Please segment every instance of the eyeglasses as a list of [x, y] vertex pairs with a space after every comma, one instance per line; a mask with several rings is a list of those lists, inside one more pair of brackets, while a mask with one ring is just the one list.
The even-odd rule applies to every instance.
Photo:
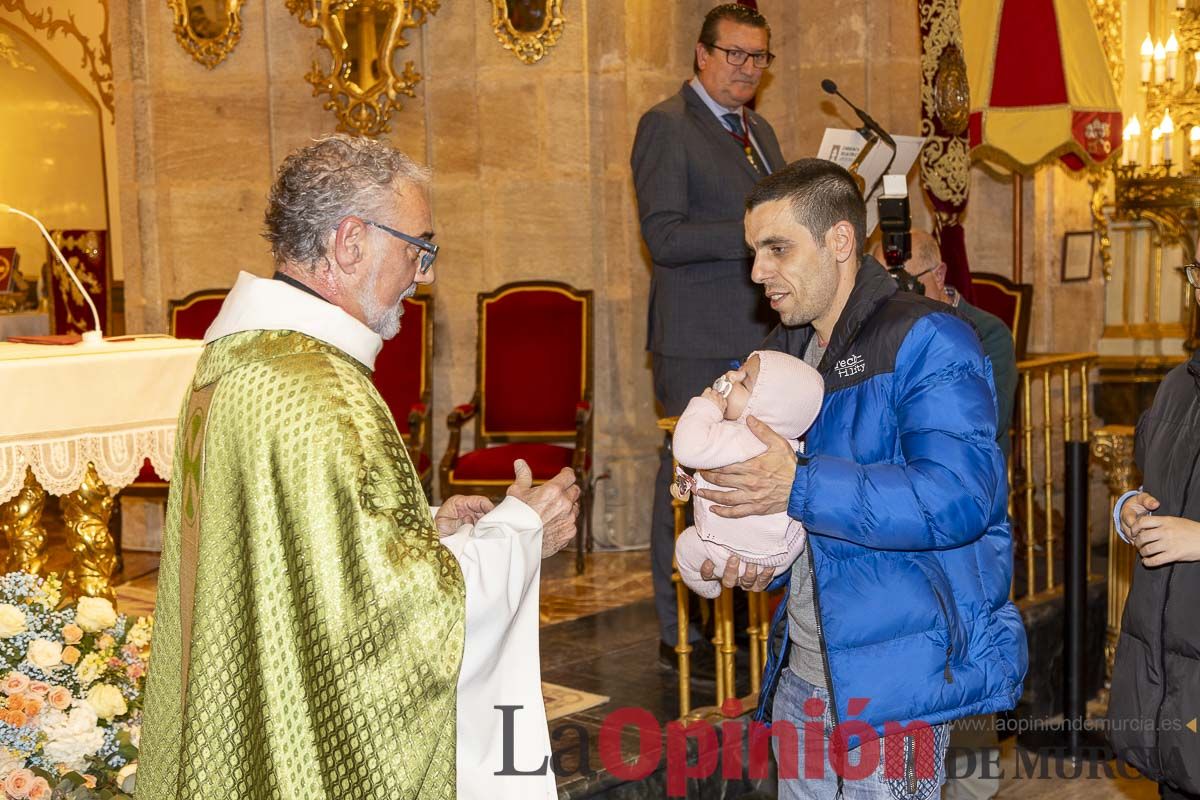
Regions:
[[1200, 263], [1192, 262], [1182, 267], [1188, 282], [1194, 289], [1200, 289]]
[[743, 66], [748, 58], [752, 59], [753, 66], [760, 69], [768, 69], [776, 56], [772, 52], [751, 53], [738, 49], [730, 49], [709, 43], [704, 43], [706, 47], [724, 52], [728, 63], [733, 66]]
[[389, 227], [369, 220], [363, 220], [364, 223], [381, 230], [419, 249], [419, 263], [418, 270], [420, 274], [425, 275], [433, 265], [440, 247], [435, 243], [422, 239], [404, 234]]

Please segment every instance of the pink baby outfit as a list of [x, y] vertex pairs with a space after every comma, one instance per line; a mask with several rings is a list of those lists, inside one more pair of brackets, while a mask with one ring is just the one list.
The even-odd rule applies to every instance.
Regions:
[[[751, 414], [790, 441], [795, 449], [799, 449], [798, 439], [814, 422], [823, 401], [823, 380], [818, 372], [800, 359], [779, 352], [756, 351], [760, 364], [759, 374], [741, 417], [727, 421], [715, 402], [700, 396], [692, 399], [677, 423], [672, 441], [675, 458], [683, 466], [696, 469], [716, 469], [756, 457], [768, 449], [745, 424]], [[681, 577], [692, 590], [706, 598], [716, 597], [722, 589], [719, 580], [702, 580], [699, 569], [705, 560], [712, 560], [719, 576], [729, 557], [737, 554], [742, 564], [740, 571], [744, 573], [746, 563], [766, 567], [788, 566], [802, 553], [805, 540], [803, 525], [782, 513], [733, 519], [717, 516], [710, 511], [711, 502], [697, 496], [694, 503], [695, 525], [682, 532], [676, 541], [676, 560]], [[696, 474], [695, 487], [720, 490]]]

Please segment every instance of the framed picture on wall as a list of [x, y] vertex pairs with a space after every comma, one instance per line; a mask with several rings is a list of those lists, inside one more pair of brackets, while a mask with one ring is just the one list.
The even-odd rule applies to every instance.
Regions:
[[1062, 282], [1086, 281], [1091, 278], [1093, 261], [1095, 256], [1095, 238], [1092, 231], [1069, 231], [1064, 234], [1062, 253], [1062, 265], [1061, 278]]

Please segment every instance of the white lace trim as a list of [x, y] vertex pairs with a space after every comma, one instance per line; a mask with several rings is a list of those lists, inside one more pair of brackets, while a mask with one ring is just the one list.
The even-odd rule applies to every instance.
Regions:
[[48, 493], [58, 496], [72, 492], [82, 484], [89, 463], [95, 464], [98, 476], [111, 490], [116, 491], [132, 483], [139, 473], [145, 460], [149, 459], [156, 473], [164, 480], [170, 480], [175, 441], [176, 423], [165, 424], [107, 432], [96, 432], [0, 445], [0, 504], [14, 498], [24, 485], [27, 468], [32, 468], [35, 478]]

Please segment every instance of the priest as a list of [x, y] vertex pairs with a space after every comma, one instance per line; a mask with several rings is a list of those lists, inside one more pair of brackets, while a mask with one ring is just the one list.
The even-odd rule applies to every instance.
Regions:
[[[382, 342], [400, 330], [403, 298], [435, 276], [427, 171], [387, 145], [367, 139], [333, 135], [288, 156], [270, 193], [265, 229], [277, 270], [270, 280], [242, 273], [205, 338], [206, 346], [181, 412], [158, 588], [154, 650], [148, 682], [136, 797], [142, 800], [365, 798], [544, 797], [553, 797], [553, 775], [486, 778], [500, 747], [498, 704], [524, 707], [505, 733], [516, 740], [518, 764], [539, 763], [549, 750], [537, 665], [537, 581], [540, 558], [562, 548], [574, 534], [580, 492], [569, 469], [536, 489], [524, 463], [499, 507], [482, 497], [450, 497], [432, 514], [388, 409], [372, 385], [371, 372]], [[460, 757], [475, 784], [456, 790], [456, 739]], [[476, 715], [470, 731], [455, 730], [465, 711]]]

